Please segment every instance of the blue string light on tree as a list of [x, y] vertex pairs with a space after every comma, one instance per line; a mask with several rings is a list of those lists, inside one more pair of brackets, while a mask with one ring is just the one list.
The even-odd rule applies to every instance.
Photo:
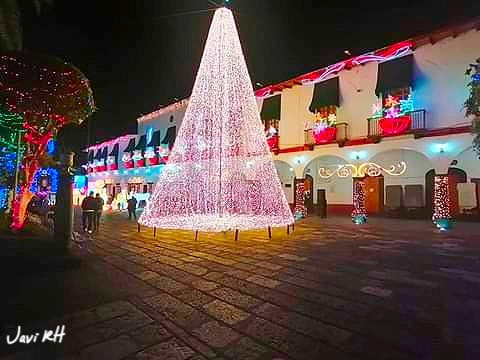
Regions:
[[[34, 193], [38, 195], [48, 195], [45, 193], [51, 192], [56, 193], [58, 189], [58, 177], [59, 175], [58, 170], [52, 167], [48, 167], [46, 168], [41, 168], [36, 171], [33, 178], [30, 188], [30, 192]], [[48, 178], [48, 185], [43, 187], [41, 183], [42, 178]]]

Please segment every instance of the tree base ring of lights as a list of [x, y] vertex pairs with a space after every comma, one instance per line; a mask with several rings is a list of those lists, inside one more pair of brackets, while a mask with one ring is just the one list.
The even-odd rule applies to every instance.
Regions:
[[176, 229], [197, 231], [210, 232], [219, 232], [235, 230], [243, 230], [264, 229], [270, 227], [283, 227], [293, 224], [285, 222], [285, 218], [281, 216], [255, 215], [223, 215], [225, 216], [199, 214], [192, 216], [180, 216], [176, 215], [160, 217], [147, 220], [141, 219], [138, 223], [144, 226], [160, 229]]
[[437, 228], [443, 231], [445, 231], [451, 229], [453, 226], [453, 220], [448, 218], [440, 218], [433, 221]]
[[367, 216], [364, 214], [352, 214], [352, 222], [358, 225], [363, 224], [367, 222]]

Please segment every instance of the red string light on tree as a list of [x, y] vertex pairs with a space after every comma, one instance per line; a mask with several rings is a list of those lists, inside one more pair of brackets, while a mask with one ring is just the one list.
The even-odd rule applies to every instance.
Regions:
[[434, 211], [432, 220], [436, 224], [438, 228], [442, 230], [446, 230], [451, 227], [452, 210], [452, 200], [450, 194], [451, 189], [450, 188], [449, 179], [448, 175], [436, 175], [434, 179]]

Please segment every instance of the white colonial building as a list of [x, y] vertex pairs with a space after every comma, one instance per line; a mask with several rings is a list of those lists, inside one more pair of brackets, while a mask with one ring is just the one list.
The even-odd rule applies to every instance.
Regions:
[[[352, 208], [354, 183], [360, 177], [365, 187], [365, 202], [368, 213], [399, 212], [432, 215], [436, 182], [442, 174], [448, 183], [449, 210], [452, 214], [467, 213], [478, 207], [480, 194], [480, 161], [472, 148], [471, 119], [465, 118], [463, 104], [468, 96], [467, 84], [470, 80], [464, 70], [480, 56], [480, 18], [462, 25], [439, 30], [430, 34], [411, 39], [334, 64], [277, 84], [270, 85], [256, 91], [261, 116], [284, 189], [290, 203], [299, 202], [299, 183], [306, 191], [305, 206], [313, 209], [317, 201], [318, 190], [324, 190], [330, 211], [350, 212]], [[186, 108], [187, 100], [183, 100], [138, 119], [138, 134], [126, 136], [89, 148], [89, 189], [102, 190], [115, 199], [120, 192], [134, 192], [148, 196], [172, 145]]]

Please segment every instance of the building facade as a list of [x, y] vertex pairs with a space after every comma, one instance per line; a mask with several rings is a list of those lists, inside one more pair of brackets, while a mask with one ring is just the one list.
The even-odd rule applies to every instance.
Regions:
[[[466, 68], [479, 57], [480, 19], [405, 41], [322, 68], [286, 81], [257, 90], [256, 94], [267, 137], [287, 199], [292, 204], [312, 210], [325, 197], [330, 211], [350, 212], [358, 196], [355, 190], [361, 184], [364, 194], [363, 201], [368, 214], [401, 211], [427, 215], [444, 210], [438, 199], [447, 199], [449, 215], [475, 212], [479, 205], [480, 191], [480, 161], [472, 149], [471, 119], [465, 117], [463, 104], [468, 96], [467, 84], [471, 80], [465, 73]], [[138, 119], [138, 134], [125, 136], [89, 148], [88, 187], [113, 200], [113, 208], [120, 206], [133, 193], [146, 200], [168, 156], [187, 105], [187, 100], [183, 100]]]

